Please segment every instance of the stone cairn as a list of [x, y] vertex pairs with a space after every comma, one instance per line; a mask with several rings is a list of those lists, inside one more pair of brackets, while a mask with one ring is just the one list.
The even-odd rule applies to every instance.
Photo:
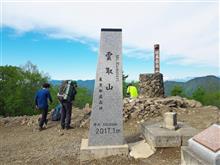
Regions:
[[152, 98], [157, 97], [164, 97], [164, 91], [163, 76], [160, 72], [160, 48], [159, 44], [155, 44], [154, 47], [154, 74], [140, 74], [139, 81], [140, 81], [139, 86], [139, 91], [140, 95], [142, 95], [146, 97]]
[[139, 81], [140, 79], [139, 88], [140, 95], [142, 95], [146, 97], [152, 98], [157, 97], [164, 97], [164, 92], [163, 75], [160, 73], [156, 73], [152, 74], [140, 74]]

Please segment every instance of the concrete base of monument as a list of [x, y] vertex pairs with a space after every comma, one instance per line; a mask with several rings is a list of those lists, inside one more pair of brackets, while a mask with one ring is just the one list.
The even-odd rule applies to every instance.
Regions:
[[88, 146], [88, 139], [82, 139], [80, 151], [80, 160], [81, 162], [95, 159], [99, 159], [110, 156], [117, 155], [123, 155], [127, 156], [129, 151], [128, 145], [127, 144], [121, 145], [117, 145], [99, 146]]
[[212, 164], [211, 164], [203, 159], [203, 158], [200, 157], [196, 154], [187, 146], [182, 146], [181, 149], [181, 165], [214, 165]]
[[171, 130], [163, 127], [163, 122], [159, 122], [161, 123], [151, 124], [149, 124], [145, 123], [141, 124], [141, 127], [142, 133], [144, 136], [146, 140], [153, 148], [162, 147], [176, 147], [183, 146], [187, 145], [187, 141], [196, 134], [198, 133], [198, 130], [189, 126], [184, 123], [180, 122], [178, 122], [178, 129], [176, 130]]

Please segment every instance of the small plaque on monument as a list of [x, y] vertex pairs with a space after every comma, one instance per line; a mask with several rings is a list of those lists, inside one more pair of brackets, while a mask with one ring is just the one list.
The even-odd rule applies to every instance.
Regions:
[[122, 91], [122, 29], [101, 29], [101, 37], [99, 59], [97, 68], [95, 85], [93, 99], [92, 112], [91, 116], [90, 125], [88, 144], [90, 146], [117, 145], [123, 145], [124, 140], [123, 137], [123, 122], [122, 113], [123, 105], [122, 98], [123, 100]]
[[220, 151], [220, 126], [215, 124], [210, 127], [206, 129], [197, 135], [193, 137], [193, 141], [194, 140], [200, 144], [206, 147], [214, 152]]

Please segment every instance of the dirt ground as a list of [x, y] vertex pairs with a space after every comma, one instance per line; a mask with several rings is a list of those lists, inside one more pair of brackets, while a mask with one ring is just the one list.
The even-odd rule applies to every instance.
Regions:
[[[47, 129], [40, 132], [36, 129], [38, 125], [30, 126], [17, 122], [9, 121], [5, 122], [4, 118], [0, 118], [0, 164], [17, 164], [15, 165], [24, 164], [34, 165], [37, 164], [67, 164], [76, 165], [80, 164], [79, 158], [80, 154], [80, 146], [82, 138], [88, 138], [88, 127], [80, 128], [79, 125], [79, 121], [83, 116], [82, 110], [74, 109], [73, 112], [72, 124], [75, 128], [74, 129], [61, 131], [60, 128], [59, 122], [55, 122], [49, 121]], [[131, 157], [121, 156], [114, 156], [99, 160], [95, 160], [82, 163], [88, 165], [163, 165], [179, 165], [181, 157], [180, 154], [180, 148], [164, 148], [156, 150], [156, 153], [147, 159], [135, 159]], [[220, 110], [210, 107], [204, 107], [196, 109], [178, 110], [178, 121], [183, 121], [196, 128], [202, 130], [210, 126], [211, 124], [220, 122]], [[134, 142], [142, 139], [139, 124], [134, 119], [124, 123], [124, 130], [125, 140], [128, 142]], [[162, 120], [162, 117], [150, 119], [153, 122]]]

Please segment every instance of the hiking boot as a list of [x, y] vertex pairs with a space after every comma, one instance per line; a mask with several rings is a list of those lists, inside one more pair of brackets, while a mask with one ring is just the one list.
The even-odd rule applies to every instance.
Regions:
[[48, 119], [46, 119], [44, 123], [45, 128], [47, 128]]
[[39, 127], [38, 131], [42, 131], [43, 129], [43, 127]]
[[46, 119], [45, 124], [46, 126], [48, 122], [48, 119]]
[[61, 129], [65, 129], [65, 126], [61, 125]]
[[74, 128], [70, 126], [66, 126], [66, 130], [72, 129]]

